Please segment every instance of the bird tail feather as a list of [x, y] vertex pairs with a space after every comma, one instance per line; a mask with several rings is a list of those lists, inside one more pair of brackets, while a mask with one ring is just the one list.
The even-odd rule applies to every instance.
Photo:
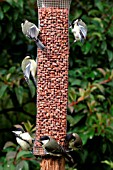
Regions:
[[35, 39], [35, 42], [37, 46], [38, 47], [42, 50], [44, 50], [46, 48], [43, 44], [38, 38], [36, 41]]

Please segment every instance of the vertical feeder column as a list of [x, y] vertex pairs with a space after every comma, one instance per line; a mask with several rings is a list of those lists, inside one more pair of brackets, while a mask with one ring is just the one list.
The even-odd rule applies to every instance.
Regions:
[[[45, 156], [45, 152], [37, 141], [41, 136], [46, 135], [50, 136], [57, 140], [62, 146], [65, 146], [64, 142], [66, 134], [66, 115], [67, 111], [68, 89], [68, 59], [69, 55], [68, 32], [68, 16], [69, 10], [68, 8], [50, 7], [39, 7], [40, 28], [41, 32], [40, 37], [41, 40], [48, 50], [42, 51], [38, 48], [38, 58], [37, 75], [38, 79], [37, 90], [37, 106], [36, 129], [36, 135], [34, 147], [34, 155]], [[65, 168], [60, 164], [64, 164], [64, 159], [62, 158], [57, 163], [53, 162], [56, 160], [48, 159], [42, 159], [42, 170], [48, 170], [52, 165], [51, 170], [54, 170], [56, 166], [57, 168], [60, 167], [62, 168], [58, 170], [62, 170]]]

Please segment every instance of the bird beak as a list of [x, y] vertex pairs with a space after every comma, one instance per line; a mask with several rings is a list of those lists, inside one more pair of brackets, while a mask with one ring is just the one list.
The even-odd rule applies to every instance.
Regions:
[[16, 133], [16, 131], [11, 131], [14, 133]]

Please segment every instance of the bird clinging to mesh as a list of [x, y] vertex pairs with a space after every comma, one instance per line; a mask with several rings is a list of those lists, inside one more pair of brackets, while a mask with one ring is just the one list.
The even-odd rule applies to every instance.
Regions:
[[70, 27], [74, 36], [75, 39], [74, 42], [79, 41], [81, 41], [83, 43], [86, 38], [87, 34], [87, 27], [85, 23], [80, 19], [74, 19], [72, 22]]
[[35, 40], [35, 42], [37, 46], [38, 47], [42, 50], [44, 50], [46, 48], [43, 44], [39, 39], [38, 37], [40, 30], [34, 23], [30, 22], [27, 20], [25, 20], [22, 24], [21, 22], [22, 31], [24, 35], [30, 39], [32, 39], [34, 42]]

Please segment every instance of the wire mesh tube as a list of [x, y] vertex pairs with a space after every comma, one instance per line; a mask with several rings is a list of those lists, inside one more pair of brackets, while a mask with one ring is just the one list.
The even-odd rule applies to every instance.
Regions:
[[37, 3], [37, 4], [39, 8], [44, 7], [53, 7], [64, 8], [68, 8], [69, 10], [70, 6], [71, 0], [38, 0]]
[[[38, 78], [37, 87], [37, 107], [36, 130], [36, 135], [34, 147], [34, 155], [45, 155], [44, 151], [37, 141], [41, 136], [46, 135], [50, 136], [57, 140], [62, 146], [66, 146], [64, 142], [66, 134], [66, 124], [67, 126], [66, 119], [67, 108], [68, 92], [68, 60], [69, 54], [68, 31], [68, 20], [69, 8], [70, 0], [50, 1], [42, 0], [44, 1], [38, 1], [39, 6], [40, 26], [41, 33], [40, 38], [43, 43], [47, 48], [45, 52], [38, 49], [38, 61], [37, 74]], [[61, 4], [65, 2], [63, 7], [66, 6], [65, 8], [59, 8], [63, 6], [57, 7], [58, 3]], [[52, 8], [50, 5], [52, 3]], [[54, 3], [55, 7], [53, 7]], [[67, 7], [68, 3], [68, 9]]]

